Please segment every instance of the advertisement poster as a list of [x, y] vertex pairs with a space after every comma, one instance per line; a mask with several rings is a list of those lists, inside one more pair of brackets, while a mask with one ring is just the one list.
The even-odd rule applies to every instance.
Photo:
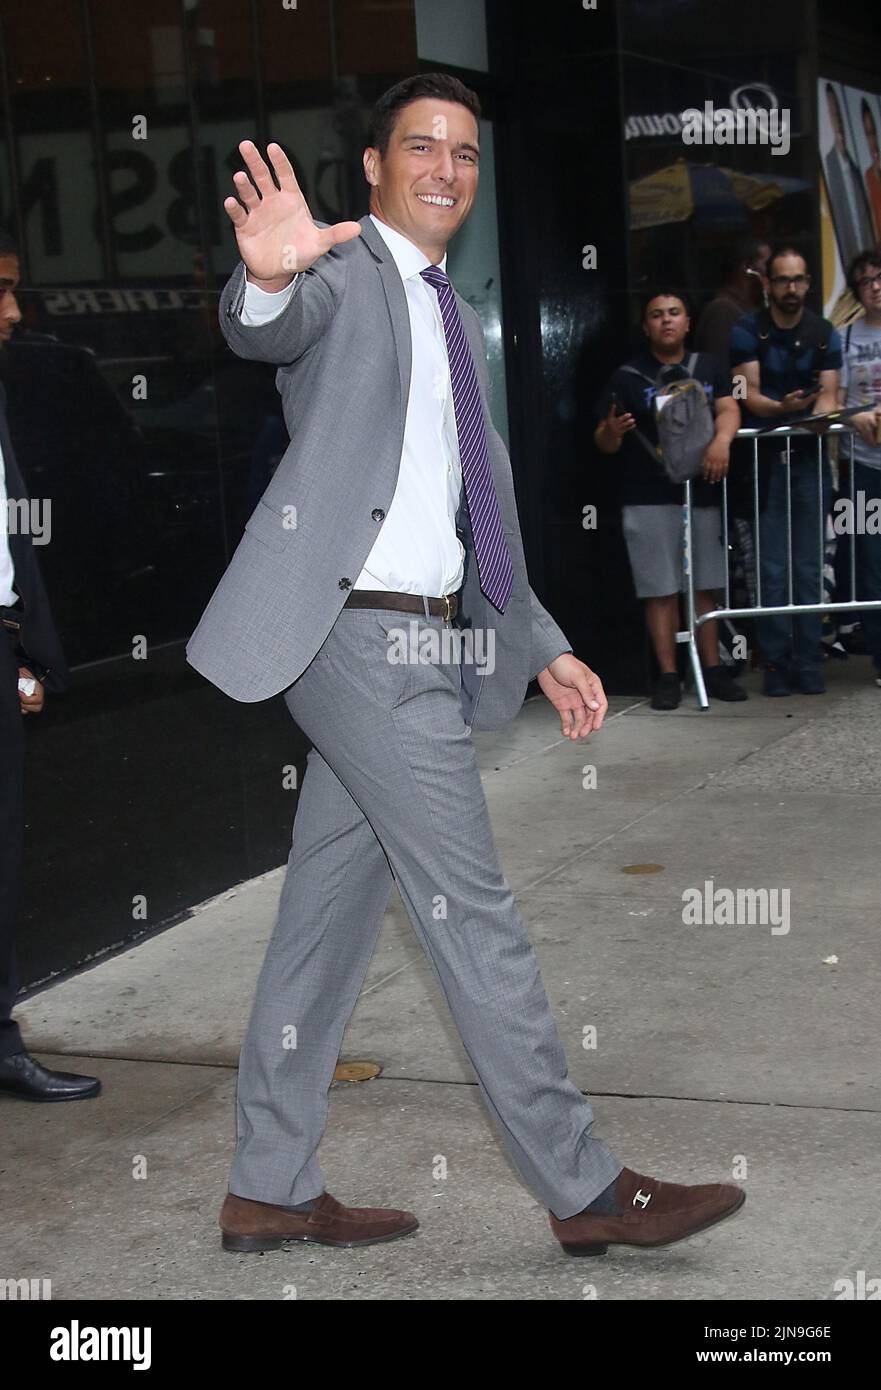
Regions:
[[875, 94], [820, 77], [818, 84], [818, 121], [821, 176], [821, 224], [824, 313], [848, 317], [846, 304], [841, 303], [846, 291], [847, 266], [859, 252], [881, 241], [881, 156], [878, 149], [881, 136], [881, 98]]

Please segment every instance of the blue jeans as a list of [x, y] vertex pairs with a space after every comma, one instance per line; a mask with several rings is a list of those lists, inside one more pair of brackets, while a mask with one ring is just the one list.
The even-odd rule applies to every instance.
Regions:
[[[793, 603], [821, 603], [822, 555], [815, 441], [793, 440], [791, 455], [791, 491]], [[761, 586], [761, 606], [776, 606], [788, 603], [787, 566], [786, 469], [784, 464], [776, 460], [771, 465], [767, 504], [759, 519]], [[822, 617], [817, 614], [793, 617], [783, 616], [764, 617], [757, 620], [757, 634], [765, 663], [784, 667], [791, 666], [800, 671], [816, 670], [820, 666]], [[823, 527], [830, 503], [830, 480], [828, 462], [823, 458]]]
[[[857, 534], [853, 539], [856, 546], [856, 588], [855, 595], [857, 599], [881, 600], [881, 535]], [[864, 610], [860, 615], [866, 642], [866, 648], [876, 667], [881, 671], [881, 610]], [[856, 499], [861, 490], [865, 495], [867, 509], [870, 498], [881, 498], [881, 469], [868, 466], [854, 460], [854, 493]], [[850, 598], [848, 575], [845, 597]]]

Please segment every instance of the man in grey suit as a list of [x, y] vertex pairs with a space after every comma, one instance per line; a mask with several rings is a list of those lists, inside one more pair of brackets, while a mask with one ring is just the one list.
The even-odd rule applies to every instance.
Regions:
[[369, 216], [328, 227], [313, 221], [283, 150], [268, 145], [273, 172], [250, 141], [239, 146], [248, 170], [233, 177], [237, 195], [226, 200], [242, 259], [221, 296], [220, 319], [227, 341], [239, 356], [274, 363], [291, 442], [188, 646], [188, 661], [234, 699], [253, 702], [280, 693], [311, 743], [277, 923], [261, 973], [238, 1070], [238, 1147], [220, 1220], [224, 1249], [261, 1252], [294, 1240], [351, 1246], [403, 1236], [419, 1225], [411, 1212], [346, 1207], [326, 1192], [316, 1155], [327, 1117], [327, 1096], [344, 1031], [364, 978], [394, 880], [454, 1016], [487, 1106], [525, 1183], [549, 1209], [553, 1232], [572, 1253], [601, 1253], [609, 1243], [656, 1244], [681, 1238], [734, 1212], [744, 1195], [732, 1185], [678, 1186], [633, 1173], [594, 1135], [591, 1105], [572, 1084], [530, 943], [496, 855], [470, 729], [497, 729], [517, 714], [532, 676], [559, 712], [563, 733], [575, 741], [601, 726], [607, 705], [600, 680], [580, 659], [528, 587], [509, 459], [487, 411], [487, 371], [480, 322], [445, 277], [446, 245], [471, 209], [478, 182], [479, 105], [476, 96], [451, 76], [426, 73], [392, 87], [375, 106], [363, 170], [371, 189]]
[[823, 159], [824, 172], [834, 228], [838, 242], [842, 266], [845, 272], [855, 257], [874, 240], [873, 227], [869, 205], [860, 171], [847, 149], [843, 116], [833, 84], [827, 82], [825, 89], [827, 106], [834, 137], [833, 145]]

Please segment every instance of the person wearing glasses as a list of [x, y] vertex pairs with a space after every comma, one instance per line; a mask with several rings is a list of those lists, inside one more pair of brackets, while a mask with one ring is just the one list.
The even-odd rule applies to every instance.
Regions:
[[[850, 407], [861, 406], [866, 408], [849, 420], [855, 431], [853, 442], [854, 475], [853, 492], [855, 503], [864, 494], [864, 506], [860, 503], [854, 514], [867, 520], [854, 528], [856, 597], [871, 600], [881, 600], [881, 534], [875, 533], [871, 521], [881, 506], [881, 447], [878, 430], [881, 419], [881, 247], [877, 246], [859, 253], [849, 268], [848, 283], [865, 314], [845, 329], [839, 404]], [[881, 610], [867, 609], [860, 614], [868, 655], [872, 658], [875, 684], [881, 688]]]
[[[842, 363], [841, 338], [829, 322], [805, 307], [811, 279], [805, 255], [789, 243], [772, 248], [768, 261], [769, 307], [746, 316], [732, 329], [730, 360], [736, 395], [742, 396], [744, 428], [792, 427], [808, 416], [836, 409], [838, 402], [838, 373]], [[763, 659], [765, 695], [775, 697], [826, 692], [821, 666], [821, 615], [804, 613], [793, 618], [783, 615], [759, 617], [755, 625]], [[785, 440], [778, 437], [759, 442], [759, 522], [761, 607], [783, 606], [789, 603], [786, 453]], [[820, 518], [818, 511], [817, 442], [806, 434], [791, 436], [790, 501], [793, 582], [792, 603], [815, 604], [821, 595]], [[822, 462], [823, 517], [828, 513], [830, 481], [827, 459]]]

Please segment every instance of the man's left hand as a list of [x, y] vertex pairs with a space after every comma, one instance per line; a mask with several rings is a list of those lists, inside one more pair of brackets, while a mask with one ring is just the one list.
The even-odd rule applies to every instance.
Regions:
[[[41, 713], [44, 703], [44, 687], [40, 681], [36, 680], [34, 695], [27, 695], [19, 690], [19, 697], [22, 715]], [[19, 678], [34, 679], [33, 672], [25, 667], [20, 667], [18, 672]]]
[[602, 726], [608, 703], [599, 677], [588, 667], [571, 653], [567, 652], [562, 654], [539, 673], [537, 678], [541, 689], [560, 715], [562, 733], [573, 740], [585, 737]]
[[712, 483], [720, 482], [727, 475], [729, 464], [729, 448], [728, 444], [715, 438], [708, 447], [703, 460], [703, 475], [706, 481]]

